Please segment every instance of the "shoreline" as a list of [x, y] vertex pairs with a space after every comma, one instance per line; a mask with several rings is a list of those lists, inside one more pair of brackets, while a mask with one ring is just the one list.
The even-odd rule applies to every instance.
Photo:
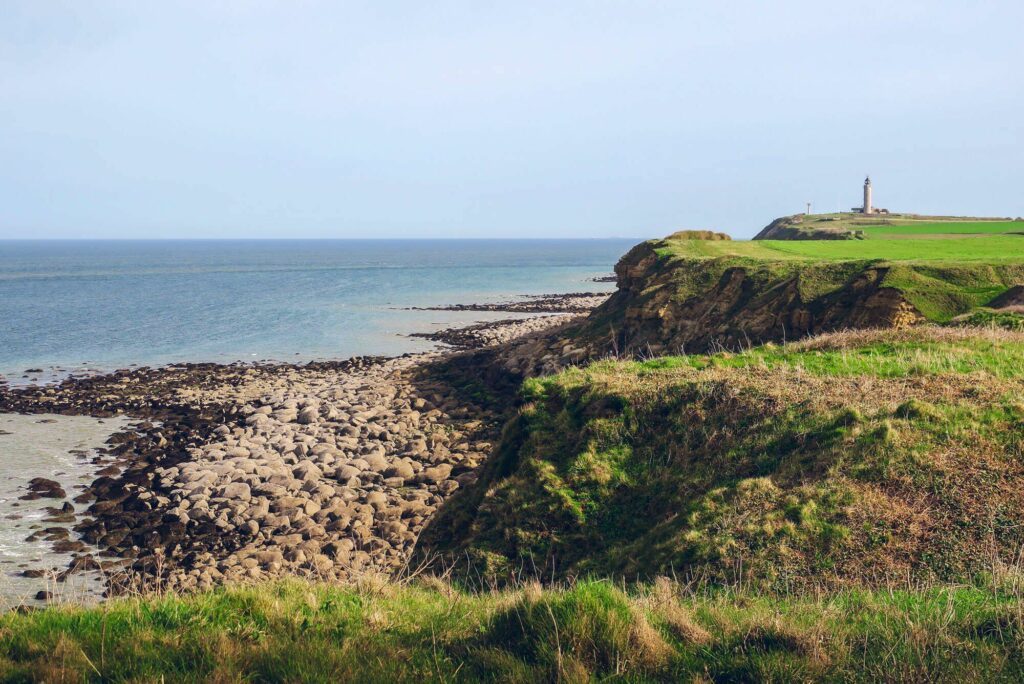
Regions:
[[[227, 582], [244, 582], [293, 575], [344, 582], [367, 572], [400, 573], [431, 514], [456, 490], [474, 481], [514, 403], [516, 376], [494, 361], [503, 345], [543, 335], [582, 314], [560, 313], [486, 322], [419, 335], [457, 347], [394, 357], [354, 357], [348, 360], [303, 363], [186, 363], [155, 367], [129, 367], [104, 374], [66, 378], [55, 385], [0, 386], [0, 412], [131, 417], [134, 426], [113, 435], [106, 445], [112, 462], [76, 499], [81, 504], [73, 528], [79, 539], [102, 549], [99, 554], [74, 555], [66, 568], [43, 569], [65, 579], [80, 569], [124, 565], [124, 571], [107, 575], [107, 594], [153, 589], [196, 590]], [[558, 296], [571, 305], [578, 295]], [[550, 308], [550, 298], [535, 304]]]
[[[99, 549], [82, 541], [72, 530], [77, 511], [82, 505], [77, 499], [85, 487], [101, 475], [109, 474], [106, 442], [112, 435], [129, 429], [131, 421], [126, 418], [107, 419], [49, 414], [0, 413], [0, 446], [5, 454], [4, 473], [0, 480], [0, 518], [4, 523], [0, 533], [0, 607], [29, 598], [44, 599], [58, 582], [62, 587], [61, 598], [70, 597], [79, 602], [91, 601], [103, 591], [103, 568], [86, 560], [78, 567], [77, 559], [98, 553]], [[69, 583], [64, 573], [76, 575]], [[74, 573], [67, 569], [73, 564], [77, 565]]]
[[[467, 349], [501, 340], [510, 340], [530, 330], [505, 330], [505, 324], [521, 323], [549, 315], [578, 315], [587, 313], [607, 299], [612, 291], [551, 294], [526, 294], [500, 301], [421, 307], [408, 307], [400, 310], [424, 312], [437, 311], [456, 315], [478, 312], [484, 314], [509, 313], [519, 318], [491, 320], [455, 320], [418, 326], [415, 332], [402, 331], [389, 333], [395, 337], [436, 342], [449, 345], [445, 347], [427, 347], [390, 351], [382, 355], [389, 357], [426, 353], [452, 347]], [[87, 361], [52, 363], [39, 363], [29, 366], [9, 366], [0, 373], [0, 390], [13, 390], [36, 386], [56, 386], [64, 381], [98, 377], [121, 371], [148, 368], [161, 368], [186, 364], [247, 365], [268, 365], [320, 363], [336, 362], [345, 358], [323, 353], [308, 354], [295, 352], [288, 354], [272, 354], [258, 359], [256, 352], [245, 357], [227, 353], [200, 356], [186, 359], [174, 358], [143, 362], [133, 358], [110, 363]], [[481, 335], [473, 343], [468, 337], [454, 344], [448, 338], [458, 339], [457, 331], [477, 327], [493, 326], [495, 334]], [[606, 277], [591, 279], [595, 282], [610, 282]], [[358, 353], [351, 356], [367, 356]]]

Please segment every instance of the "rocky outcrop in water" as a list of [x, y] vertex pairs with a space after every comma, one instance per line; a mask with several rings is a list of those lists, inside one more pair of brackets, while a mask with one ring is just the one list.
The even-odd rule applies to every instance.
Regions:
[[419, 310], [460, 311], [478, 311], [526, 313], [587, 313], [607, 299], [609, 293], [582, 292], [578, 293], [536, 295], [528, 295], [514, 301], [491, 303], [480, 303], [458, 304], [434, 307], [416, 307]]
[[483, 322], [461, 327], [449, 328], [429, 333], [414, 333], [409, 336], [422, 338], [459, 348], [472, 349], [502, 345], [533, 334], [547, 332], [557, 325], [580, 319], [578, 314], [555, 314], [521, 319], [507, 319]]

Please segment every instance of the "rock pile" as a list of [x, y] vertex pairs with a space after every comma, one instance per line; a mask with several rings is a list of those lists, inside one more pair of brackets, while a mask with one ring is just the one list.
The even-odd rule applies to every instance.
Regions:
[[[222, 580], [257, 579], [284, 573], [317, 576], [335, 581], [367, 569], [392, 570], [402, 565], [426, 519], [448, 495], [470, 480], [492, 445], [481, 437], [481, 429], [494, 415], [468, 417], [464, 408], [437, 385], [417, 388], [404, 377], [413, 362], [399, 358], [352, 374], [288, 372], [256, 387], [231, 388], [234, 396], [244, 400], [237, 423], [217, 426], [209, 443], [191, 449], [189, 461], [155, 470], [157, 484], [168, 500], [163, 508], [187, 528], [213, 525], [225, 535], [225, 548], [209, 549], [191, 563], [189, 572], [173, 574], [166, 579], [174, 587], [206, 586]], [[186, 546], [166, 550], [173, 559], [188, 551]]]
[[67, 496], [66, 492], [58, 482], [47, 478], [37, 477], [29, 481], [28, 486], [28, 493], [18, 498], [24, 500], [33, 500], [41, 498], [51, 498], [62, 499]]

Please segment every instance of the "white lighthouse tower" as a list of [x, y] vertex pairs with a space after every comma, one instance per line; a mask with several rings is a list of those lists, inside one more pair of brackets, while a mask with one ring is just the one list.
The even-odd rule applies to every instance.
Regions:
[[868, 176], [865, 180], [863, 190], [863, 202], [862, 213], [867, 214], [875, 213], [872, 204], [872, 186], [870, 177]]

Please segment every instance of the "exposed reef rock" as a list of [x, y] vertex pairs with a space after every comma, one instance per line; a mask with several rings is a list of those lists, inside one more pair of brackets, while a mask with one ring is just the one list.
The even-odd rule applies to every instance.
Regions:
[[[58, 387], [33, 387], [0, 396], [0, 407], [7, 410], [108, 415], [122, 410], [160, 423], [143, 423], [110, 439], [121, 472], [98, 477], [78, 501], [92, 502], [75, 530], [83, 541], [100, 545], [104, 556], [129, 560], [128, 574], [109, 578], [115, 587], [193, 589], [218, 583], [295, 574], [330, 579], [350, 578], [365, 570], [392, 570], [400, 566], [426, 516], [448, 495], [466, 482], [487, 453], [499, 419], [493, 408], [462, 400], [458, 389], [445, 380], [458, 370], [458, 362], [420, 357], [390, 359], [359, 358], [344, 362], [261, 366], [193, 364], [118, 372], [95, 379], [66, 381]], [[32, 481], [29, 496], [65, 496], [56, 483], [39, 477]], [[429, 373], [420, 364], [435, 361]]]
[[578, 314], [553, 314], [521, 319], [504, 319], [496, 321], [488, 321], [460, 327], [448, 328], [428, 333], [412, 333], [409, 337], [416, 337], [446, 344], [457, 348], [474, 349], [500, 345], [531, 334], [547, 331], [557, 324], [581, 318]]
[[587, 313], [600, 304], [608, 297], [608, 293], [594, 292], [581, 292], [577, 293], [532, 295], [524, 295], [519, 300], [493, 303], [481, 303], [459, 304], [431, 307], [412, 307], [415, 310], [464, 311], [510, 312], [515, 313]]
[[[364, 573], [400, 571], [424, 523], [443, 500], [474, 480], [476, 468], [486, 459], [518, 384], [495, 360], [495, 349], [449, 354], [430, 353], [393, 358], [359, 357], [343, 361], [294, 364], [186, 364], [128, 369], [94, 377], [66, 379], [58, 385], [0, 388], [0, 411], [108, 416], [128, 414], [143, 421], [113, 435], [108, 442], [111, 459], [84, 492], [74, 498], [83, 515], [74, 527], [74, 540], [67, 529], [45, 528], [39, 534], [64, 552], [84, 551], [87, 543], [98, 545], [102, 562], [87, 556], [75, 557], [67, 568], [31, 569], [63, 580], [75, 572], [102, 564], [111, 592], [157, 588], [189, 591], [224, 583], [297, 575], [326, 580], [350, 580]], [[557, 325], [572, 313], [493, 323], [467, 333], [462, 346], [485, 346]], [[67, 497], [59, 482], [39, 477], [31, 481], [22, 499]], [[49, 508], [46, 522], [73, 521], [75, 505]]]

